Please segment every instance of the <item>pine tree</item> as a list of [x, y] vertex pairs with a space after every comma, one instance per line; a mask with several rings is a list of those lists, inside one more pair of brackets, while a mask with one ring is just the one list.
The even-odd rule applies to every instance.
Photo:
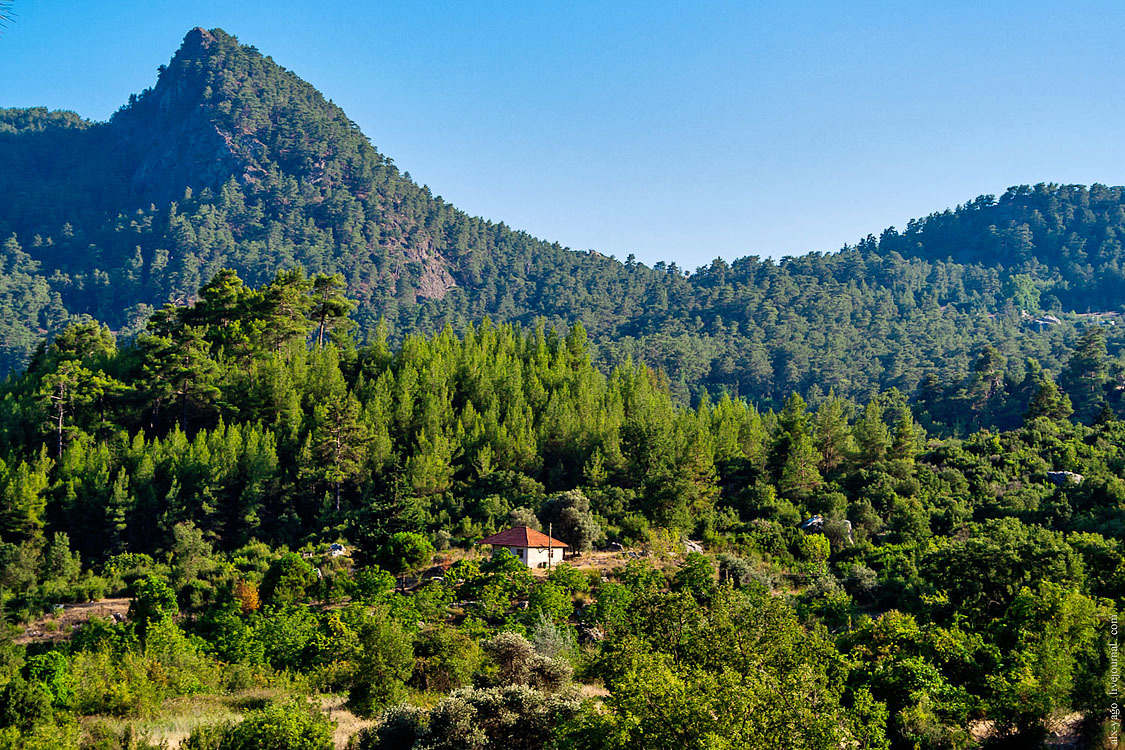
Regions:
[[858, 459], [862, 465], [868, 466], [884, 459], [892, 444], [890, 432], [883, 419], [883, 409], [877, 397], [873, 398], [864, 409], [862, 416], [857, 420], [853, 428], [853, 435], [856, 445]]
[[145, 362], [143, 368], [147, 381], [141, 387], [145, 389], [152, 406], [152, 426], [156, 425], [162, 404], [168, 399], [175, 398], [179, 400], [179, 429], [188, 432], [188, 405], [193, 402], [201, 405], [220, 394], [214, 382], [219, 370], [217, 364], [210, 358], [202, 329], [192, 326], [184, 326], [174, 338], [159, 336], [149, 336], [140, 341]]
[[1063, 393], [1049, 377], [1043, 377], [1030, 403], [1024, 419], [1029, 421], [1042, 416], [1052, 420], [1062, 420], [1068, 418], [1074, 411], [1070, 398], [1067, 394]]
[[323, 348], [326, 334], [337, 332], [355, 326], [348, 316], [355, 305], [343, 295], [347, 285], [340, 274], [328, 275], [319, 273], [311, 281], [312, 304], [309, 314], [317, 329], [317, 346]]
[[778, 490], [786, 497], [792, 499], [805, 499], [822, 484], [822, 478], [816, 466], [821, 458], [815, 449], [811, 437], [806, 433], [799, 432], [788, 436], [788, 450], [778, 481]]
[[813, 420], [814, 442], [821, 456], [820, 469], [828, 474], [840, 467], [852, 451], [851, 432], [848, 422], [847, 403], [835, 397], [834, 391], [830, 391], [828, 397], [817, 410]]
[[16, 544], [31, 540], [41, 540], [45, 526], [46, 492], [49, 485], [48, 473], [52, 465], [43, 447], [34, 465], [22, 460], [17, 464], [6, 463], [0, 457], [0, 540]]
[[127, 550], [127, 538], [128, 520], [132, 507], [132, 503], [129, 491], [129, 478], [124, 467], [119, 470], [112, 487], [109, 501], [106, 507], [106, 524], [113, 536], [108, 549], [114, 553], [121, 553]]
[[1106, 334], [1100, 326], [1092, 326], [1082, 334], [1060, 378], [1060, 384], [1064, 392], [1071, 398], [1076, 418], [1087, 423], [1093, 420], [1102, 408], [1109, 371], [1109, 363], [1106, 347]]
[[908, 409], [903, 409], [895, 426], [890, 451], [890, 456], [895, 459], [913, 461], [920, 447], [920, 436], [921, 428], [917, 425]]
[[367, 426], [361, 419], [361, 407], [352, 394], [334, 394], [325, 402], [316, 405], [313, 416], [313, 425], [303, 457], [307, 474], [321, 478], [331, 489], [334, 509], [338, 515], [341, 508], [341, 494], [344, 483], [358, 481], [367, 458], [369, 438]]
[[279, 272], [273, 281], [261, 290], [258, 297], [258, 312], [263, 328], [263, 339], [269, 349], [279, 353], [292, 343], [305, 340], [313, 326], [307, 316], [313, 301], [308, 295], [310, 284], [301, 268]]

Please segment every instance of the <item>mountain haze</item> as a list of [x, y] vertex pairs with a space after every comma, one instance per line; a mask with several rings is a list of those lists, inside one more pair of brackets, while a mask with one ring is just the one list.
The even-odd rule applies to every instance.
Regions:
[[[927, 374], [949, 384], [965, 376], [986, 344], [1007, 357], [1005, 368], [1018, 382], [1029, 356], [1056, 373], [1065, 363], [1080, 320], [1063, 312], [1117, 310], [1125, 290], [1124, 253], [1117, 238], [1125, 229], [1125, 199], [1120, 188], [1043, 185], [1013, 188], [998, 200], [988, 195], [830, 254], [771, 261], [755, 257], [715, 262], [690, 274], [672, 264], [644, 265], [571, 250], [466, 214], [413, 181], [373, 146], [346, 114], [300, 78], [223, 31], [192, 29], [153, 87], [135, 96], [105, 124], [42, 109], [0, 110], [0, 237], [4, 237], [0, 285], [1, 371], [22, 367], [37, 340], [79, 316], [93, 316], [125, 336], [140, 330], [152, 310], [170, 301], [185, 301], [216, 272], [228, 266], [256, 287], [290, 266], [344, 275], [363, 332], [385, 317], [395, 337], [465, 324], [488, 315], [499, 321], [584, 323], [603, 367], [635, 358], [664, 369], [681, 395], [699, 388], [731, 391], [774, 406], [796, 389], [815, 403], [828, 390], [863, 399], [891, 386], [914, 395]], [[1050, 310], [1063, 318], [1058, 325], [1035, 325], [1032, 318]]]

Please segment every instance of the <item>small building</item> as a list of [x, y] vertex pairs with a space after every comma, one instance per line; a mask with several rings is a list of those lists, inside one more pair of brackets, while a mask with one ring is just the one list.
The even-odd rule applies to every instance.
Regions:
[[517, 526], [482, 539], [478, 544], [492, 545], [494, 556], [502, 547], [507, 549], [529, 568], [541, 568], [556, 564], [564, 559], [567, 544], [526, 526]]

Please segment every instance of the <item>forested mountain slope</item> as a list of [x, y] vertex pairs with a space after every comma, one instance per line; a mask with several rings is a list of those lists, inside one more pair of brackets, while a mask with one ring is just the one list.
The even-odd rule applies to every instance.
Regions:
[[[194, 29], [152, 88], [133, 98], [105, 124], [42, 109], [0, 111], [0, 237], [7, 238], [0, 257], [0, 373], [24, 366], [38, 338], [56, 332], [69, 317], [93, 316], [126, 337], [138, 331], [154, 309], [169, 301], [186, 301], [222, 267], [234, 268], [253, 287], [289, 267], [344, 275], [362, 336], [384, 317], [392, 339], [490, 317], [499, 322], [582, 322], [591, 335], [595, 360], [604, 371], [631, 358], [664, 368], [680, 397], [700, 387], [730, 391], [776, 407], [794, 389], [816, 403], [829, 391], [865, 400], [891, 386], [914, 398], [928, 374], [950, 388], [968, 376], [986, 344], [996, 348], [1013, 383], [1023, 380], [1028, 357], [1059, 373], [1084, 321], [1062, 311], [1118, 308], [1123, 285], [1116, 237], [1125, 222], [1121, 189], [1047, 186], [1014, 189], [998, 201], [986, 197], [830, 255], [815, 254], [776, 262], [752, 257], [713, 264], [688, 275], [674, 264], [643, 265], [563, 248], [501, 225], [468, 216], [413, 181], [376, 150], [344, 113], [301, 79], [221, 30]], [[1057, 312], [1061, 323], [1035, 324], [1034, 315]], [[1117, 329], [1107, 329], [1110, 357], [1118, 354]]]
[[954, 210], [944, 211], [910, 223], [903, 234], [888, 229], [878, 240], [878, 250], [884, 255], [896, 252], [904, 256], [928, 259], [951, 259], [956, 262], [1000, 266], [1013, 275], [1026, 275], [1009, 283], [1010, 294], [1033, 306], [1039, 293], [1045, 294], [1044, 309], [1071, 309], [1083, 312], [1120, 309], [1125, 292], [1125, 253], [1120, 240], [1125, 224], [1125, 203], [1121, 187], [1040, 184], [1010, 188], [1000, 199], [985, 195]]

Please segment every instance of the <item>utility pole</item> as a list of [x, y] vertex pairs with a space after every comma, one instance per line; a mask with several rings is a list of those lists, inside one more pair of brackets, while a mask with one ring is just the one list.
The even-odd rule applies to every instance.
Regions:
[[553, 522], [549, 522], [548, 541], [548, 556], [547, 567], [549, 572], [551, 570], [552, 560], [552, 543], [553, 539], [552, 535], [553, 531]]

